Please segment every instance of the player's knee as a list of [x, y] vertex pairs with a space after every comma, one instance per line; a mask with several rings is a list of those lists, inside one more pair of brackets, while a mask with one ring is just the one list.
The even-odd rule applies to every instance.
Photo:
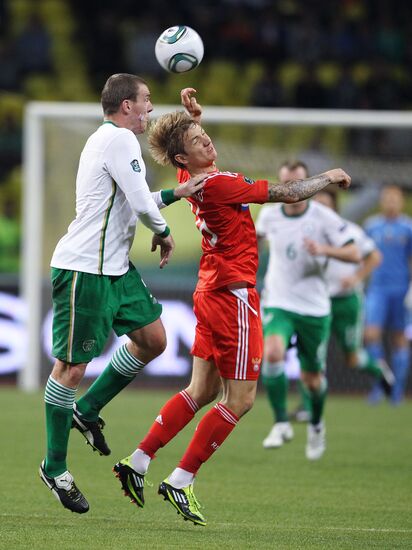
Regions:
[[349, 352], [346, 356], [346, 363], [349, 368], [354, 369], [358, 367], [358, 366], [362, 361], [361, 355], [362, 351], [357, 351], [359, 352]]
[[279, 343], [276, 343], [266, 347], [265, 352], [265, 360], [270, 363], [276, 363], [280, 362], [284, 360], [285, 350], [283, 346]]
[[222, 403], [227, 407], [235, 414], [236, 414], [239, 418], [243, 416], [251, 410], [254, 404], [255, 398], [255, 394], [250, 393], [245, 395], [240, 399], [235, 400], [222, 400]]
[[397, 333], [393, 334], [392, 341], [393, 343], [393, 347], [395, 350], [405, 348], [408, 346], [408, 341], [406, 337], [403, 332], [401, 333]]
[[322, 381], [322, 377], [324, 376], [320, 373], [302, 373], [302, 380], [303, 384], [307, 387], [309, 391], [316, 391], [320, 388]]
[[249, 412], [253, 407], [255, 399], [255, 398], [254, 394], [252, 397], [251, 395], [246, 397], [242, 404], [243, 408], [242, 412], [238, 415], [241, 416], [242, 416]]
[[130, 350], [133, 355], [141, 359], [146, 363], [152, 360], [162, 354], [165, 350], [167, 345], [167, 341], [165, 332], [159, 331], [149, 335], [142, 341], [137, 344], [132, 341], [130, 344], [131, 348]]
[[371, 326], [365, 328], [364, 334], [364, 338], [366, 343], [369, 344], [380, 341], [381, 337], [381, 332], [379, 328]]
[[57, 360], [54, 366], [51, 374], [54, 379], [58, 382], [65, 386], [72, 387], [78, 387], [78, 386], [83, 378], [87, 365], [86, 363], [79, 364], [75, 364], [69, 363], [59, 360]]

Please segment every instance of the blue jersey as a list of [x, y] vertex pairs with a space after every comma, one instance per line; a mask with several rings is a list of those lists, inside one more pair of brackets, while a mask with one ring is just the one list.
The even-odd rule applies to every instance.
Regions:
[[394, 219], [388, 219], [381, 215], [378, 215], [368, 219], [365, 225], [365, 231], [375, 242], [383, 257], [382, 262], [373, 272], [369, 284], [369, 289], [372, 287], [378, 287], [390, 290], [406, 291], [410, 280], [410, 270], [409, 263], [412, 256], [412, 219], [404, 215]]

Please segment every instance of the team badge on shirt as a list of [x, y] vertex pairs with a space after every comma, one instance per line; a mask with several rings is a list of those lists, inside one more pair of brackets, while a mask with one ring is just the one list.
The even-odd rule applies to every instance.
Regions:
[[245, 176], [244, 175], [244, 180], [247, 184], [251, 185], [255, 183], [255, 181]]
[[96, 340], [92, 339], [88, 339], [90, 340], [85, 340], [82, 345], [83, 350], [86, 352], [87, 352], [91, 351], [94, 347], [96, 343]]
[[141, 172], [141, 169], [139, 163], [137, 159], [135, 159], [130, 162], [132, 163], [130, 163], [133, 170], [133, 171], [137, 172]]

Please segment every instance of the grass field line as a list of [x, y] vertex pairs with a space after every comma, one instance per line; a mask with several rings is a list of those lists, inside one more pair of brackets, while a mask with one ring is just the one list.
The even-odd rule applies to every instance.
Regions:
[[[362, 532], [391, 533], [396, 533], [405, 534], [412, 533], [412, 529], [388, 528], [374, 528], [334, 526], [304, 526], [294, 525], [293, 527], [281, 526], [274, 526], [274, 530], [294, 531], [299, 530], [324, 531]], [[0, 518], [15, 518], [13, 519], [23, 518], [26, 520], [35, 519], [33, 520], [44, 519], [53, 519], [52, 517], [41, 514], [22, 514], [0, 513]], [[87, 522], [95, 522], [100, 521], [116, 523], [123, 523], [125, 519], [105, 516], [95, 516], [88, 518]], [[235, 523], [228, 523], [219, 522], [215, 523], [211, 523], [210, 527], [216, 528], [221, 527], [233, 527]], [[266, 524], [262, 524], [263, 527], [267, 527]], [[257, 526], [255, 522], [255, 527]]]

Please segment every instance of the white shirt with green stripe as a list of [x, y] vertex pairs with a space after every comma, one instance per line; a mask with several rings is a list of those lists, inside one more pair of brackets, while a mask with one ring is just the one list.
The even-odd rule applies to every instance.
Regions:
[[[355, 292], [359, 292], [363, 289], [361, 283], [356, 289], [343, 289], [341, 283], [342, 279], [352, 276], [359, 270], [359, 264], [355, 263], [344, 262], [334, 259], [330, 259], [326, 272], [326, 279], [328, 284], [330, 297], [334, 297], [351, 295]], [[353, 222], [347, 221], [349, 230], [360, 252], [362, 259], [366, 258], [376, 247], [375, 243], [365, 232], [362, 228]]]
[[133, 241], [138, 219], [155, 234], [162, 234], [168, 227], [158, 208], [163, 206], [160, 193], [151, 193], [146, 180], [146, 168], [142, 157], [140, 145], [133, 132], [125, 128], [121, 128], [106, 120], [89, 138], [81, 154], [76, 181], [76, 217], [56, 246], [51, 262], [52, 267], [95, 274], [120, 275], [126, 273], [129, 267], [129, 252]]
[[265, 278], [264, 289], [262, 295], [262, 303], [264, 307], [275, 307], [303, 315], [320, 317], [330, 314], [330, 302], [328, 288], [325, 276], [325, 272], [328, 261], [325, 256], [312, 256], [305, 248], [304, 239], [308, 238], [320, 243], [340, 247], [351, 241], [352, 237], [348, 231], [347, 222], [330, 209], [314, 201], [310, 201], [302, 215], [290, 216], [285, 213], [283, 205], [277, 204], [263, 206], [259, 213], [256, 223], [256, 229], [258, 236], [265, 237], [269, 244], [269, 263]]

